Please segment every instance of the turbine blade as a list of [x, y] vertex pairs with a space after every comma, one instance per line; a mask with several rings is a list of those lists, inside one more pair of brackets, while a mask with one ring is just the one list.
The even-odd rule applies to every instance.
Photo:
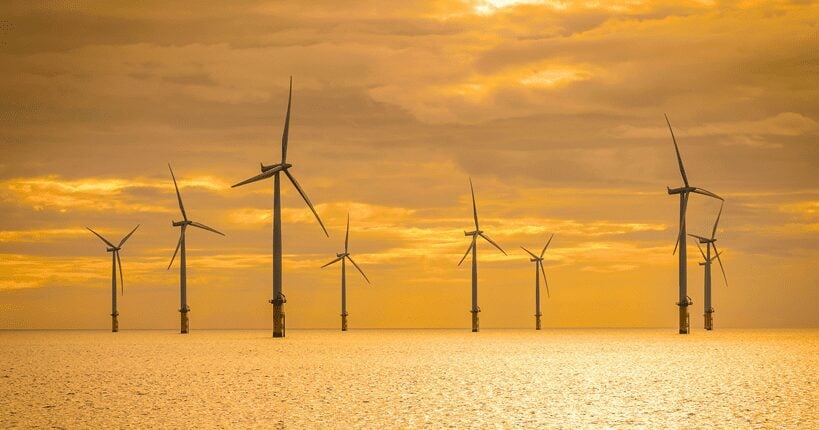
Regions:
[[213, 232], [220, 235], [225, 236], [225, 234], [205, 225], [197, 222], [191, 222], [190, 225], [206, 230]]
[[681, 214], [679, 228], [677, 238], [674, 249], [672, 255], [676, 254], [676, 251], [681, 241], [685, 238], [682, 238], [682, 228], [685, 224], [685, 216], [687, 209], [687, 203], [689, 196], [687, 192], [683, 199], [683, 206]]
[[724, 200], [721, 204], [719, 212], [714, 224], [711, 237], [712, 241], [715, 237], [715, 236], [723, 208], [724, 204]]
[[476, 230], [479, 230], [479, 226], [477, 213], [475, 197], [473, 185], [470, 177], [469, 179], [471, 192], [472, 200], [473, 212], [475, 227]]
[[288, 170], [285, 170], [285, 173], [291, 182], [300, 194], [309, 207], [312, 212], [319, 223], [326, 236], [329, 237], [329, 233], [327, 231], [318, 214], [307, 196], [294, 177]]
[[685, 185], [687, 188], [689, 185], [683, 163], [676, 140], [674, 135], [673, 130], [668, 119], [667, 115], [664, 116], [666, 120], [672, 137], [678, 162], [681, 175]]
[[508, 255], [500, 246], [489, 238], [489, 237], [482, 233], [479, 233], [479, 235], [490, 243], [498, 249], [505, 255]]
[[347, 255], [347, 258], [362, 275], [368, 283], [369, 285], [370, 281], [361, 269], [349, 255]]
[[545, 271], [543, 265], [541, 261], [538, 261], [537, 263], [541, 269], [541, 273], [543, 277], [546, 289], [547, 294], [547, 298], [550, 298], [550, 293], [547, 279], [546, 278]]
[[326, 267], [335, 263], [341, 260], [344, 257], [339, 257], [322, 266], [320, 267], [322, 268]]
[[691, 192], [711, 197], [719, 200], [723, 201], [725, 200], [721, 197], [707, 190], [700, 188], [694, 188]]
[[289, 133], [289, 127], [291, 110], [292, 92], [292, 75], [290, 78], [289, 93], [287, 111], [285, 121], [282, 138], [282, 159], [281, 163], [284, 164], [286, 160], [287, 149]]
[[546, 250], [550, 244], [553, 238], [554, 234], [552, 234], [543, 249], [540, 255], [540, 258], [542, 258], [545, 253]]
[[170, 164], [168, 164], [169, 169], [171, 173], [175, 188], [178, 199], [179, 208], [180, 208], [184, 220], [187, 221], [187, 218], [185, 210], [183, 204], [182, 200], [175, 177]]
[[184, 226], [180, 232], [180, 237], [173, 255], [171, 260], [166, 270], [170, 269], [171, 266], [180, 248], [184, 234]]
[[115, 251], [116, 255], [116, 257], [119, 268], [121, 291], [121, 295], [124, 295], [124, 282], [123, 278], [121, 261], [119, 251]]
[[116, 246], [114, 245], [102, 236], [93, 230], [88, 227], [85, 227], [91, 232], [98, 237], [105, 243], [111, 247], [114, 248], [116, 248]]
[[708, 257], [707, 259], [706, 255], [701, 248], [701, 247], [699, 243], [700, 242], [696, 242], [697, 247], [699, 250], [702, 256], [705, 261], [708, 261]]
[[717, 249], [715, 243], [714, 245], [714, 249], [716, 256], [718, 262], [723, 276], [726, 287], [728, 286], [727, 277], [725, 273], [723, 264], [721, 261], [720, 254]]
[[521, 249], [522, 249], [534, 258], [538, 258], [537, 256], [527, 249], [522, 246], [521, 245]]
[[138, 224], [131, 232], [122, 239], [118, 246], [119, 247], [123, 246], [124, 244], [137, 229], [140, 225]]
[[265, 179], [272, 176], [277, 172], [281, 171], [285, 167], [278, 165], [271, 169], [261, 173], [255, 176], [240, 182], [231, 186], [233, 188], [241, 186], [250, 183]]
[[472, 247], [476, 239], [476, 238], [474, 235], [472, 241], [466, 252], [460, 261], [459, 260], [458, 266], [460, 266], [463, 262], [472, 249]]
[[348, 212], [347, 223], [345, 241], [345, 253], [349, 252], [348, 251], [349, 235], [349, 223], [350, 221], [349, 214]]

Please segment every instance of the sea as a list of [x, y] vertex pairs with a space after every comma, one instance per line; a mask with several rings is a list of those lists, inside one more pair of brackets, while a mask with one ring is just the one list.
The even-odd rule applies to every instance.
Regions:
[[173, 331], [0, 331], [0, 428], [138, 428], [401, 429], [405, 428], [594, 429], [672, 429], [721, 428], [819, 429], [819, 329], [779, 330], [722, 329], [681, 335], [670, 329], [486, 329], [474, 334], [467, 330], [288, 330], [286, 338], [273, 339], [269, 330], [194, 330], [185, 336]]

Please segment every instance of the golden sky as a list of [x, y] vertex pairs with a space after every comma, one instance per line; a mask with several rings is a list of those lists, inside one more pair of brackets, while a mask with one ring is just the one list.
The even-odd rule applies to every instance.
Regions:
[[[126, 292], [120, 303], [121, 328], [176, 328], [179, 316], [178, 270], [166, 270], [178, 236], [170, 221], [180, 219], [167, 163], [173, 165], [190, 218], [226, 232], [226, 238], [195, 229], [188, 234], [188, 292], [192, 328], [270, 328], [272, 180], [232, 190], [230, 185], [258, 173], [258, 162], [277, 162], [290, 75], [295, 82], [288, 162], [330, 231], [328, 240], [292, 187], [284, 184], [284, 287], [289, 327], [339, 327], [340, 267], [318, 268], [342, 249], [347, 211], [351, 217], [351, 252], [373, 282], [369, 287], [356, 272], [347, 273], [350, 327], [469, 327], [470, 268], [455, 266], [470, 242], [462, 233], [472, 228], [468, 176], [474, 180], [482, 228], [510, 254], [507, 258], [483, 242], [478, 248], [481, 319], [483, 327], [529, 327], [534, 325], [534, 269], [519, 246], [539, 248], [555, 233], [545, 264], [552, 298], [543, 298], [544, 326], [676, 326], [677, 260], [672, 254], [679, 200], [664, 188], [682, 184], [663, 113], [671, 117], [691, 183], [726, 197], [718, 235], [730, 286], [714, 271], [715, 325], [719, 326], [818, 326], [819, 293], [819, 66], [819, 6], [808, 1], [599, 2], [490, 0], [438, 2], [240, 2], [204, 7], [199, 3], [3, 2], [0, 15], [0, 328], [109, 328], [110, 256], [85, 225], [117, 241], [138, 223], [143, 224], [122, 250]], [[702, 270], [694, 243], [688, 244], [692, 327], [702, 327]], [[708, 234], [719, 202], [692, 196], [688, 232]]]

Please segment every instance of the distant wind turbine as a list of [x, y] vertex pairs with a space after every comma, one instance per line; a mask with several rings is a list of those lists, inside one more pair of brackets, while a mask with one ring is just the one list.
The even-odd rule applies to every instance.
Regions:
[[[721, 253], [717, 250], [715, 236], [723, 207], [724, 202], [721, 206], [713, 227], [712, 233], [710, 238], [689, 234], [689, 236], [698, 239], [697, 246], [704, 260], [700, 265], [704, 266], [704, 306], [705, 330], [713, 330], [713, 315], [714, 310], [712, 306], [711, 293], [711, 263], [715, 258], [718, 262], [727, 288], [727, 278], [725, 274], [724, 268], [720, 258]], [[706, 251], [704, 252], [699, 244], [706, 244]], [[711, 257], [711, 248], [713, 247], [715, 256]]]
[[470, 245], [466, 252], [458, 264], [459, 267], [463, 262], [468, 254], [472, 253], [472, 305], [471, 309], [472, 317], [472, 332], [479, 332], [479, 319], [478, 314], [480, 310], [478, 303], [477, 274], [477, 238], [480, 236], [502, 252], [505, 256], [508, 254], [496, 243], [489, 238], [479, 227], [474, 190], [471, 179], [469, 179], [472, 198], [473, 213], [475, 226], [475, 230], [470, 232], [464, 232], [465, 236], [471, 236], [472, 240]]
[[273, 299], [269, 301], [273, 306], [273, 337], [285, 337], [285, 320], [284, 305], [286, 298], [282, 290], [282, 253], [280, 183], [280, 173], [284, 172], [287, 177], [302, 197], [316, 218], [326, 236], [330, 237], [311, 202], [290, 171], [292, 164], [286, 163], [290, 116], [292, 96], [292, 78], [291, 76], [287, 110], [282, 138], [282, 155], [280, 163], [267, 166], [261, 164], [261, 173], [253, 177], [232, 186], [236, 187], [265, 179], [270, 177], [274, 177], [273, 228]]
[[104, 242], [109, 247], [105, 250], [112, 253], [112, 328], [112, 332], [118, 332], [118, 313], [116, 296], [117, 276], [117, 266], [119, 266], [119, 270], [121, 290], [121, 294], [124, 294], [124, 284], [121, 261], [119, 251], [124, 244], [137, 229], [140, 226], [138, 225], [120, 241], [118, 245], [113, 244], [101, 235], [90, 228], [85, 227]]
[[322, 268], [329, 266], [337, 262], [341, 261], [341, 317], [342, 319], [341, 330], [346, 332], [348, 327], [347, 323], [346, 292], [346, 260], [349, 260], [369, 284], [369, 280], [362, 270], [354, 261], [350, 255], [348, 248], [349, 242], [349, 215], [348, 213], [345, 241], [344, 246], [344, 252], [336, 254], [337, 258], [322, 266]]
[[189, 324], [188, 313], [190, 309], [187, 304], [186, 275], [186, 229], [189, 225], [215, 233], [224, 236], [224, 234], [212, 228], [205, 225], [188, 219], [186, 213], [174, 174], [169, 163], [168, 167], [171, 173], [175, 188], [179, 206], [183, 219], [182, 221], [172, 221], [173, 227], [180, 227], [180, 237], [176, 248], [168, 267], [169, 270], [178, 252], [180, 255], [180, 299], [181, 305], [179, 311], [181, 314], [181, 326], [180, 333], [185, 334], [189, 332]]
[[522, 246], [520, 247], [531, 256], [530, 262], [535, 262], [535, 287], [536, 315], [535, 313], [536, 321], [536, 330], [541, 330], [541, 317], [542, 315], [540, 305], [540, 285], [539, 281], [541, 274], [542, 276], [546, 287], [547, 297], [550, 297], [548, 283], [543, 266], [543, 256], [548, 247], [551, 242], [554, 235], [552, 234], [541, 252], [539, 256], [536, 255]]
[[674, 252], [675, 254], [678, 246], [680, 247], [679, 260], [679, 300], [677, 304], [679, 307], [679, 334], [685, 334], [689, 333], [689, 321], [688, 306], [693, 303], [687, 295], [687, 257], [685, 237], [686, 237], [686, 211], [688, 199], [690, 193], [695, 193], [721, 200], [724, 200], [717, 195], [704, 189], [690, 186], [684, 169], [683, 163], [677, 143], [667, 115], [665, 117], [671, 134], [674, 145], [680, 172], [684, 183], [683, 187], [676, 188], [672, 189], [667, 187], [668, 195], [679, 194], [680, 198], [680, 208], [679, 231], [675, 245]]

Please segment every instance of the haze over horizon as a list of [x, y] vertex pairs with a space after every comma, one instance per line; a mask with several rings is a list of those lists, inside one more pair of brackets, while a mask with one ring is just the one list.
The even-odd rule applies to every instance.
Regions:
[[[266, 181], [231, 190], [230, 185], [258, 173], [259, 163], [278, 162], [289, 76], [293, 76], [293, 103], [288, 160], [331, 234], [328, 240], [292, 186], [283, 187], [284, 288], [289, 329], [339, 326], [339, 267], [319, 268], [342, 250], [347, 212], [350, 216], [350, 250], [373, 284], [348, 276], [349, 327], [469, 327], [470, 267], [456, 265], [467, 248], [472, 219], [468, 177], [474, 182], [481, 227], [510, 254], [507, 258], [483, 242], [478, 245], [481, 322], [482, 327], [533, 327], [534, 293], [531, 264], [520, 246], [538, 249], [555, 233], [544, 264], [552, 298], [542, 300], [543, 327], [675, 327], [677, 320], [677, 258], [673, 256], [679, 200], [665, 191], [682, 183], [663, 114], [670, 116], [690, 182], [726, 199], [717, 237], [730, 286], [726, 287], [716, 267], [713, 279], [715, 327], [817, 327], [819, 295], [819, 118], [817, 67], [819, 5], [801, 1], [581, 2], [496, 0], [437, 2], [348, 2], [342, 10], [332, 2], [226, 2], [219, 6], [195, 7], [190, 4], [6, 3], [0, 5], [0, 302], [0, 328], [110, 328], [110, 256], [87, 226], [116, 242], [138, 223], [140, 228], [121, 251], [126, 293], [119, 303], [121, 329], [178, 327], [179, 268], [166, 269], [179, 235], [170, 222], [181, 218], [167, 164], [172, 164], [188, 214], [227, 234], [224, 238], [193, 230], [187, 235], [190, 328], [270, 328], [272, 182]], [[693, 332], [702, 330], [703, 275], [697, 246], [689, 241], [688, 286]], [[688, 215], [688, 233], [709, 234], [720, 203], [692, 195]]]

